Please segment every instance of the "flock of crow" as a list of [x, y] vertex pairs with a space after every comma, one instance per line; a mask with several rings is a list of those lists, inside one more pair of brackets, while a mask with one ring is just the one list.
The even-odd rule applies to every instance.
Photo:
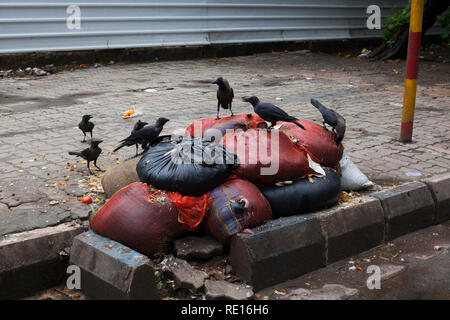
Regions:
[[[135, 124], [129, 136], [120, 141], [120, 145], [112, 152], [115, 152], [125, 146], [136, 146], [136, 157], [138, 153], [139, 144], [144, 151], [153, 144], [160, 141], [159, 136], [165, 124], [170, 120], [162, 117], [157, 119], [155, 125], [148, 125], [148, 123], [138, 120]], [[242, 101], [250, 103], [253, 107], [255, 113], [263, 119], [271, 124], [269, 131], [279, 121], [292, 122], [304, 130], [307, 130], [298, 122], [298, 119], [288, 114], [280, 108], [270, 103], [262, 102], [255, 96], [243, 97]], [[96, 161], [103, 150], [98, 146], [103, 140], [93, 140], [92, 133], [95, 125], [90, 120], [93, 115], [83, 115], [79, 128], [84, 133], [84, 138], [82, 142], [86, 142], [86, 133], [90, 133], [91, 139], [90, 147], [85, 149], [80, 152], [69, 152], [69, 155], [74, 155], [82, 158], [87, 161], [87, 167], [90, 174], [93, 174], [90, 168], [90, 162], [93, 162], [98, 171], [103, 171], [97, 166]], [[311, 104], [319, 110], [323, 118], [323, 126], [326, 130], [327, 123], [331, 127], [335, 136], [336, 146], [340, 143], [344, 137], [346, 124], [344, 118], [339, 114], [333, 110], [327, 108], [315, 99], [311, 99]], [[226, 79], [219, 77], [212, 84], [218, 84], [217, 97], [217, 114], [216, 118], [220, 120], [219, 115], [220, 108], [229, 109], [233, 117], [232, 106], [232, 101], [234, 97], [234, 92]]]

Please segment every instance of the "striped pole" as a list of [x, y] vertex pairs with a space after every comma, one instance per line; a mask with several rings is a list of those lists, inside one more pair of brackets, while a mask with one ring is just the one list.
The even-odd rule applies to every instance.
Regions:
[[407, 59], [406, 78], [404, 96], [400, 137], [400, 142], [412, 142], [412, 137], [413, 125], [417, 83], [418, 73], [418, 66], [420, 47], [421, 43], [424, 0], [412, 0], [411, 9], [409, 34]]

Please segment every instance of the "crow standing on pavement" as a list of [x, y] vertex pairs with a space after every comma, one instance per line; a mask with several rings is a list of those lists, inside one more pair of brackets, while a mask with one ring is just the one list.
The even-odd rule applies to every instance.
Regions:
[[83, 133], [84, 134], [84, 138], [82, 142], [85, 142], [86, 136], [86, 132], [90, 132], [91, 138], [92, 141], [92, 131], [95, 125], [91, 122], [89, 121], [92, 117], [92, 115], [83, 115], [82, 119], [78, 126]]
[[231, 116], [233, 116], [232, 107], [232, 101], [234, 97], [234, 93], [227, 80], [221, 77], [219, 77], [213, 82], [211, 83], [216, 84], [219, 86], [219, 87], [217, 91], [217, 97], [218, 101], [217, 110], [217, 119], [221, 119], [219, 117], [219, 112], [221, 106], [224, 109], [229, 109], [231, 113]]
[[103, 141], [101, 140], [92, 140], [91, 143], [90, 147], [85, 149], [80, 152], [69, 152], [69, 155], [74, 155], [82, 158], [87, 161], [87, 167], [89, 171], [90, 174], [93, 174], [91, 170], [90, 169], [90, 162], [94, 160], [94, 165], [97, 169], [99, 171], [103, 171], [101, 168], [96, 165], [96, 162], [98, 158], [102, 151], [102, 150], [98, 145]]
[[297, 122], [298, 119], [289, 115], [284, 111], [278, 107], [272, 104], [268, 103], [261, 103], [259, 99], [255, 96], [250, 97], [242, 97], [242, 101], [251, 103], [254, 109], [255, 113], [259, 115], [263, 119], [271, 123], [270, 129], [275, 125], [277, 121], [282, 121], [289, 122], [293, 123], [298, 126], [304, 130], [306, 130], [301, 124]]
[[326, 128], [326, 124], [330, 125], [333, 129], [335, 136], [336, 146], [343, 140], [346, 128], [346, 123], [344, 118], [338, 113], [331, 109], [327, 108], [318, 101], [314, 99], [311, 99], [311, 104], [319, 110], [322, 115], [323, 119], [323, 127]]
[[121, 143], [113, 152], [117, 151], [125, 146], [130, 146], [138, 144], [141, 144], [144, 149], [150, 144], [156, 141], [157, 138], [161, 132], [165, 123], [170, 120], [162, 117], [156, 121], [155, 125], [151, 126], [146, 126], [141, 129], [136, 131], [126, 138], [120, 141]]
[[[133, 134], [144, 127], [144, 126], [148, 124], [147, 122], [143, 122], [140, 120], [138, 120], [135, 124], [131, 132], [131, 134]], [[140, 144], [136, 144], [136, 155], [138, 155], [138, 145]], [[141, 147], [144, 148], [144, 146]]]

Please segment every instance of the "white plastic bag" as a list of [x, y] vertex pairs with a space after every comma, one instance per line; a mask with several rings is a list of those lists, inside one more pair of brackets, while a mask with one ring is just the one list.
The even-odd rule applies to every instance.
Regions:
[[341, 184], [342, 190], [349, 191], [366, 189], [374, 187], [374, 183], [368, 179], [366, 175], [361, 172], [351, 160], [347, 152], [344, 149], [343, 155], [339, 163], [340, 163], [342, 173], [341, 180]]

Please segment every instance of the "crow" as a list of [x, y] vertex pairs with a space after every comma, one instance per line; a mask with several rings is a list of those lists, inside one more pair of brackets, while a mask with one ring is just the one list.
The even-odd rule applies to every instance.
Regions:
[[89, 121], [92, 117], [92, 115], [83, 115], [82, 119], [78, 126], [83, 133], [84, 134], [84, 138], [82, 142], [85, 142], [86, 134], [86, 132], [90, 132], [91, 138], [92, 141], [92, 131], [95, 125], [91, 122]]
[[[140, 120], [138, 120], [135, 124], [131, 132], [131, 134], [133, 134], [144, 127], [144, 126], [148, 124], [147, 122], [143, 122]], [[136, 155], [138, 155], [138, 145], [140, 144], [136, 144]], [[144, 146], [141, 147], [144, 148]]]
[[90, 147], [85, 149], [80, 152], [69, 152], [69, 155], [74, 155], [82, 158], [87, 161], [87, 167], [89, 171], [90, 174], [93, 174], [91, 170], [90, 169], [90, 162], [94, 160], [94, 165], [97, 169], [99, 171], [103, 171], [101, 168], [96, 165], [96, 162], [98, 158], [102, 151], [102, 150], [98, 145], [103, 141], [101, 140], [91, 140], [91, 144]]
[[151, 126], [146, 126], [139, 130], [138, 130], [126, 138], [120, 141], [121, 143], [117, 148], [112, 151], [115, 152], [125, 146], [130, 146], [138, 144], [142, 145], [143, 149], [147, 149], [147, 146], [155, 142], [162, 130], [165, 123], [170, 120], [162, 117], [156, 121], [155, 125]]
[[224, 109], [229, 109], [231, 113], [231, 117], [232, 116], [234, 115], [232, 111], [232, 101], [234, 97], [234, 93], [227, 80], [221, 77], [220, 77], [215, 80], [212, 84], [217, 84], [219, 87], [217, 91], [217, 97], [218, 101], [217, 110], [217, 114], [216, 119], [220, 119], [219, 116], [219, 112], [221, 106]]
[[250, 97], [242, 97], [242, 101], [251, 103], [254, 109], [255, 113], [259, 115], [263, 119], [271, 123], [270, 129], [275, 125], [277, 121], [282, 121], [289, 122], [293, 123], [304, 130], [307, 130], [301, 124], [297, 122], [298, 119], [289, 115], [284, 111], [278, 107], [272, 104], [268, 103], [261, 103], [259, 99], [255, 95]]
[[336, 146], [343, 140], [346, 128], [346, 122], [344, 118], [338, 113], [331, 109], [329, 109], [323, 105], [318, 101], [314, 99], [311, 99], [311, 104], [319, 110], [322, 115], [323, 119], [323, 126], [326, 130], [326, 124], [330, 125], [333, 129], [335, 136]]

